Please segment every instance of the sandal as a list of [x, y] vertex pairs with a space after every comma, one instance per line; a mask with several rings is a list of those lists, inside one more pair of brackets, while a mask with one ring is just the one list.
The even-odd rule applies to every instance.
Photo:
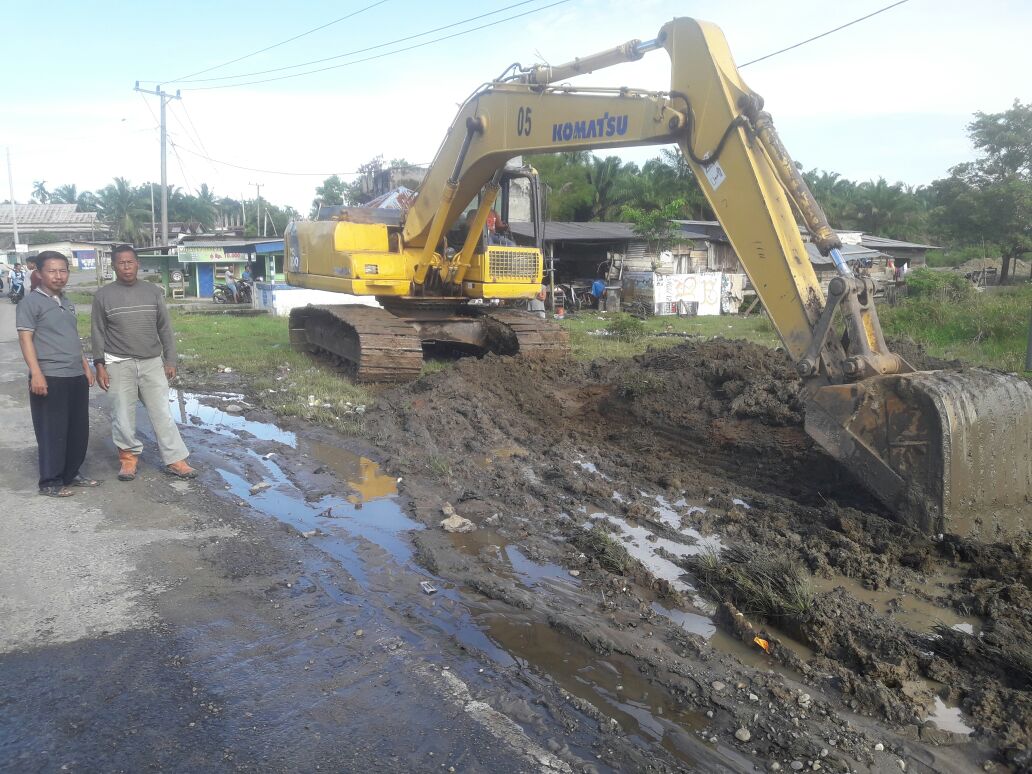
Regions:
[[39, 494], [44, 496], [61, 498], [66, 497], [74, 496], [74, 491], [68, 487], [62, 486], [47, 486], [39, 489]]
[[67, 486], [71, 487], [92, 488], [98, 487], [103, 483], [102, 480], [97, 480], [85, 478], [77, 475], [72, 481], [68, 482]]

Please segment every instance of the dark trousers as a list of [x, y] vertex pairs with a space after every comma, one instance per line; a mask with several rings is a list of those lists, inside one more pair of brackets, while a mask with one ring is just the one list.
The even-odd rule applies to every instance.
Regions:
[[46, 376], [48, 393], [45, 397], [30, 393], [30, 408], [38, 449], [40, 478], [39, 487], [68, 485], [77, 475], [86, 455], [89, 433], [89, 387], [84, 374], [73, 377]]

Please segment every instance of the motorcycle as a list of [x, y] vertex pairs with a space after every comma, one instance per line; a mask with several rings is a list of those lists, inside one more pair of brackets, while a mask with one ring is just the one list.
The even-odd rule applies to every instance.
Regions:
[[24, 282], [13, 282], [10, 290], [7, 295], [12, 304], [16, 304], [24, 298], [25, 291], [24, 286]]
[[235, 300], [233, 294], [225, 283], [219, 283], [216, 287], [213, 293], [213, 301], [217, 304], [231, 304], [238, 303], [250, 305], [252, 302], [252, 283], [245, 280], [239, 280], [236, 282], [239, 301]]

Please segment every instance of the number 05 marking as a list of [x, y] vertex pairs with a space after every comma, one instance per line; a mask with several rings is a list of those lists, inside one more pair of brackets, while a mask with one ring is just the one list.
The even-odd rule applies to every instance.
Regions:
[[532, 127], [531, 112], [531, 107], [521, 107], [518, 109], [517, 124], [517, 132], [518, 136], [530, 136]]

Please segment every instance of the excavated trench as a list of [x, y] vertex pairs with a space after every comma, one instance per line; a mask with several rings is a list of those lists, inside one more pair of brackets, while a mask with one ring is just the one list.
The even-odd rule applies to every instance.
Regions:
[[[948, 536], [935, 541], [900, 526], [804, 434], [797, 376], [783, 354], [739, 341], [696, 341], [629, 359], [588, 364], [494, 357], [468, 361], [382, 394], [367, 416], [367, 434], [427, 528], [415, 534], [416, 560], [431, 571], [510, 609], [505, 628], [520, 620], [540, 631], [520, 644], [520, 655], [529, 665], [555, 658], [555, 635], [608, 659], [628, 659], [663, 698], [663, 718], [768, 766], [885, 771], [903, 761], [913, 770], [962, 771], [989, 764], [1024, 771], [1032, 761], [1031, 542], [1027, 534], [1007, 543], [987, 544]], [[477, 527], [459, 540], [438, 528], [445, 502]], [[914, 350], [909, 359], [936, 367]]]

